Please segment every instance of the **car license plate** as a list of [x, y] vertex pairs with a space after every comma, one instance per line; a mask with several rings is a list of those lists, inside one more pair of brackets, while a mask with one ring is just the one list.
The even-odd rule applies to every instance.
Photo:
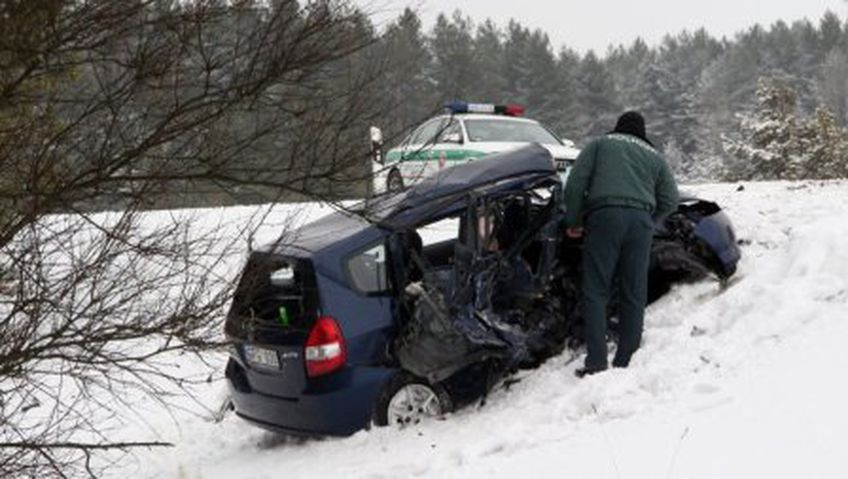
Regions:
[[250, 364], [267, 368], [278, 369], [280, 368], [279, 358], [276, 351], [249, 345], [244, 346], [245, 357]]

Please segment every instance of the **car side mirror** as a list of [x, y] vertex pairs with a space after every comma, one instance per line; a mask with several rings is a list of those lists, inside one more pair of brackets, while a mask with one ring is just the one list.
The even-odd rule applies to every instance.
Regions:
[[463, 139], [461, 133], [456, 132], [458, 133], [448, 133], [443, 136], [443, 142], [446, 143], [452, 143], [461, 144], [463, 143]]
[[383, 143], [383, 135], [381, 129], [375, 126], [370, 126], [371, 152], [372, 160], [378, 163], [383, 164], [384, 160], [383, 159], [382, 151]]

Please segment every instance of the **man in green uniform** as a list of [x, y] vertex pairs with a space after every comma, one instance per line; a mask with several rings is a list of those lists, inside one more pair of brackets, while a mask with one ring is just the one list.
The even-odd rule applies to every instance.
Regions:
[[594, 140], [582, 150], [565, 186], [564, 201], [566, 234], [574, 239], [584, 236], [583, 267], [583, 284], [584, 314], [587, 355], [584, 366], [575, 372], [580, 377], [605, 370], [608, 366], [606, 338], [607, 307], [615, 274], [619, 281], [619, 343], [613, 362], [613, 367], [627, 367], [633, 353], [640, 347], [647, 294], [647, 280], [654, 221], [670, 213], [677, 207], [678, 193], [675, 181], [668, 165], [646, 137], [644, 119], [640, 113], [630, 111], [621, 116], [612, 132]]

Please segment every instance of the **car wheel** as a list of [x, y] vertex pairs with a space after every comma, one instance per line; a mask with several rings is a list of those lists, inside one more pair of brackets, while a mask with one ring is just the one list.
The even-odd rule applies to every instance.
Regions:
[[403, 179], [400, 173], [397, 169], [393, 169], [388, 173], [387, 184], [387, 191], [391, 192], [395, 192], [399, 191], [403, 189], [404, 185]]
[[404, 372], [397, 375], [391, 380], [378, 400], [374, 421], [377, 426], [395, 425], [401, 428], [417, 424], [426, 419], [442, 416], [452, 410], [452, 402], [446, 390], [439, 386], [430, 384], [425, 380]]

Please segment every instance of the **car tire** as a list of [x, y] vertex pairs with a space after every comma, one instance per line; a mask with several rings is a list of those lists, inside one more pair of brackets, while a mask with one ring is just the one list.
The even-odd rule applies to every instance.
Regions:
[[378, 426], [396, 425], [401, 428], [418, 424], [424, 419], [439, 417], [452, 411], [454, 406], [449, 394], [443, 387], [432, 384], [407, 372], [403, 371], [394, 376], [386, 386], [378, 398], [374, 414], [374, 423]]
[[388, 192], [396, 192], [402, 190], [404, 187], [404, 182], [399, 170], [393, 168], [389, 173], [387, 179], [386, 184], [386, 188]]

